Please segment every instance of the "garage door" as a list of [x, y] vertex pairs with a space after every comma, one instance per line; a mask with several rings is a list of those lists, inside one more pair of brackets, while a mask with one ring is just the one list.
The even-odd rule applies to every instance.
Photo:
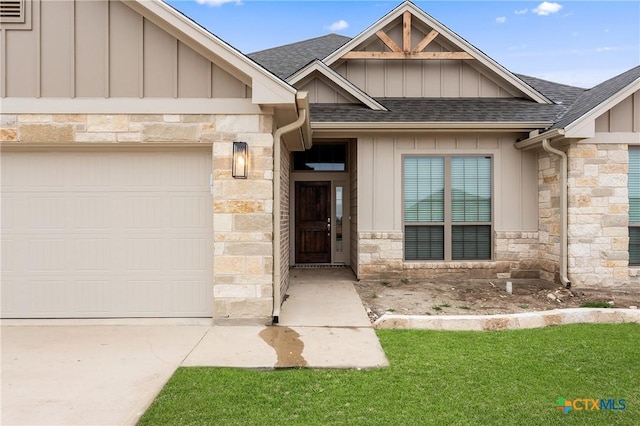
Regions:
[[1, 157], [2, 218], [2, 262], [1, 305], [3, 318], [66, 318], [133, 317], [203, 317], [212, 315], [212, 262], [212, 199], [210, 193], [211, 151], [165, 152], [77, 152], [3, 152]]

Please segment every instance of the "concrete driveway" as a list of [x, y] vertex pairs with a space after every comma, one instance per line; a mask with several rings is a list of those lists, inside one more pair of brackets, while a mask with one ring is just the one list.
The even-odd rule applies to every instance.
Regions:
[[1, 328], [2, 364], [1, 425], [112, 425], [135, 424], [174, 371], [190, 353], [211, 327], [203, 322], [181, 325], [169, 324], [155, 325], [98, 325], [99, 321], [75, 325], [60, 320], [56, 325], [31, 325], [27, 322], [12, 326], [10, 321], [4, 321]]
[[0, 424], [5, 425], [133, 425], [145, 411], [178, 366], [217, 366], [251, 368], [303, 367], [316, 368], [374, 368], [388, 366], [387, 359], [351, 281], [334, 282], [318, 278], [318, 274], [301, 274], [288, 291], [290, 297], [282, 308], [280, 326], [212, 326], [212, 320], [169, 319], [165, 320], [5, 320], [0, 323], [2, 358]]

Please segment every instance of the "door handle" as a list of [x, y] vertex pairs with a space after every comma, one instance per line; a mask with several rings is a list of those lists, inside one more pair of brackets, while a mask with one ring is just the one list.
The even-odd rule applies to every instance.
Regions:
[[329, 218], [331, 217], [327, 218], [327, 231], [329, 236], [330, 236], [331, 226], [331, 218]]

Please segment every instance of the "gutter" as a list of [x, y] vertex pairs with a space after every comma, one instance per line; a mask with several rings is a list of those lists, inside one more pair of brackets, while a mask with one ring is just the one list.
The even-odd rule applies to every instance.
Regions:
[[273, 265], [273, 300], [272, 323], [277, 324], [279, 319], [281, 300], [281, 246], [280, 226], [281, 214], [280, 198], [281, 196], [280, 184], [281, 174], [281, 151], [282, 135], [301, 128], [307, 119], [307, 112], [309, 108], [306, 96], [297, 98], [297, 105], [299, 111], [297, 120], [277, 129], [274, 134], [274, 173], [273, 177], [274, 187], [273, 228], [273, 256], [274, 260]]
[[568, 187], [567, 182], [568, 166], [568, 162], [566, 153], [551, 146], [550, 141], [552, 137], [564, 136], [564, 129], [555, 129], [522, 141], [518, 142], [514, 145], [516, 149], [523, 150], [535, 148], [539, 145], [543, 148], [545, 152], [556, 155], [561, 158], [560, 177], [560, 214], [561, 218], [560, 233], [561, 242], [560, 245], [560, 279], [565, 288], [571, 288], [571, 283], [568, 277]]
[[547, 139], [549, 140], [564, 136], [565, 134], [564, 129], [554, 129], [549, 131], [548, 131], [529, 138], [515, 143], [515, 148], [521, 150], [526, 150], [536, 148], [541, 144], [543, 140]]

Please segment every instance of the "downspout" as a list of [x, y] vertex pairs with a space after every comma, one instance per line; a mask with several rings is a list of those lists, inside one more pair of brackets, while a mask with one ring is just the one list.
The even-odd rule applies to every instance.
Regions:
[[560, 232], [561, 236], [560, 253], [560, 278], [563, 285], [568, 289], [572, 286], [567, 274], [568, 260], [568, 205], [567, 182], [567, 172], [568, 166], [566, 153], [551, 146], [548, 138], [542, 139], [542, 147], [546, 152], [557, 155], [561, 158], [560, 182], [560, 205], [561, 227]]
[[279, 321], [279, 317], [281, 301], [281, 288], [280, 284], [281, 274], [281, 240], [280, 231], [281, 209], [280, 202], [281, 192], [280, 188], [281, 170], [281, 138], [285, 134], [298, 129], [305, 123], [307, 112], [306, 108], [301, 108], [298, 117], [296, 121], [282, 127], [278, 128], [274, 134], [274, 172], [273, 176], [274, 186], [273, 227], [273, 241], [274, 251], [273, 256], [274, 260], [273, 265], [274, 270], [273, 273], [273, 302], [272, 323], [276, 325]]

